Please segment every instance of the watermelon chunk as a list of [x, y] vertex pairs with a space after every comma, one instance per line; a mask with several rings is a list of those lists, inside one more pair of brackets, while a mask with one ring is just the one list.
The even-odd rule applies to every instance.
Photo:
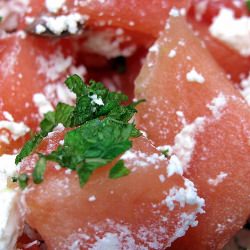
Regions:
[[[64, 169], [56, 170], [55, 164], [49, 163], [45, 175], [44, 182], [38, 185], [31, 184], [25, 193], [26, 215], [26, 220], [31, 227], [37, 230], [47, 244], [48, 249], [68, 249], [74, 246], [83, 249], [122, 249], [126, 250], [143, 249], [163, 249], [177, 238], [183, 236], [188, 228], [196, 225], [196, 216], [203, 211], [204, 200], [198, 197], [195, 187], [189, 180], [177, 174], [167, 178], [166, 171], [166, 158], [157, 151], [146, 138], [142, 137], [134, 140], [133, 148], [122, 156], [126, 165], [133, 171], [128, 176], [113, 180], [108, 178], [109, 165], [96, 171], [84, 188], [80, 188], [75, 172], [69, 172]], [[55, 148], [63, 137], [61, 132], [55, 132], [51, 136], [42, 142], [39, 151], [47, 153]], [[33, 168], [37, 158], [34, 154], [22, 162], [22, 169], [27, 171]]]
[[[181, 238], [173, 245], [173, 249], [201, 249], [221, 249], [233, 234], [241, 228], [248, 216], [250, 209], [249, 196], [250, 188], [248, 184], [249, 180], [250, 158], [250, 115], [249, 108], [238, 93], [228, 81], [223, 72], [207, 51], [203, 43], [193, 35], [192, 31], [181, 16], [170, 18], [161, 37], [151, 48], [144, 65], [137, 79], [135, 92], [137, 98], [144, 98], [148, 101], [141, 105], [137, 117], [137, 124], [148, 134], [148, 138], [153, 141], [156, 146], [172, 145], [173, 155], [178, 157], [183, 166], [179, 171], [194, 182], [206, 202], [205, 213], [199, 217], [199, 223], [197, 227], [189, 230], [185, 237]], [[168, 172], [171, 176], [171, 167]]]

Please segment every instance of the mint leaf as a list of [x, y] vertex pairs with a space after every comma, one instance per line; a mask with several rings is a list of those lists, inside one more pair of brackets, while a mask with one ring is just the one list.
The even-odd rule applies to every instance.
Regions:
[[249, 12], [250, 12], [250, 0], [246, 0], [246, 5]]
[[41, 121], [40, 126], [41, 131], [28, 141], [25, 144], [18, 155], [17, 156], [15, 160], [16, 165], [20, 162], [26, 157], [31, 154], [34, 150], [40, 143], [43, 139], [43, 138], [47, 136], [49, 132], [53, 131], [54, 128], [60, 123], [64, 125], [65, 127], [69, 127], [71, 123], [71, 119], [74, 108], [74, 107], [71, 106], [63, 103], [59, 103], [56, 107], [56, 110], [53, 112], [48, 112], [44, 115], [44, 119]]
[[89, 121], [82, 125], [80, 127], [68, 132], [65, 136], [64, 141], [64, 145], [60, 146], [50, 154], [43, 157], [47, 160], [53, 161], [58, 163], [62, 166], [66, 166], [71, 169], [77, 171], [79, 177], [80, 185], [84, 185], [94, 170], [106, 165], [111, 162], [117, 157], [132, 147], [132, 143], [129, 139], [134, 128], [132, 124], [125, 124], [106, 118], [102, 120], [97, 119]]
[[41, 157], [36, 164], [34, 170], [32, 174], [33, 180], [35, 184], [40, 184], [43, 180], [44, 175], [46, 167], [46, 161], [45, 157]]
[[25, 189], [28, 184], [28, 182], [29, 178], [27, 174], [23, 173], [24, 174], [20, 174], [17, 179], [18, 182], [21, 189]]
[[113, 166], [109, 173], [109, 178], [114, 179], [120, 178], [121, 177], [126, 176], [131, 172], [130, 169], [126, 168], [124, 164], [124, 161], [123, 160], [119, 160], [115, 165], [116, 166]]
[[[43, 119], [40, 124], [40, 132], [26, 143], [19, 154], [16, 158], [16, 164], [33, 152], [43, 139], [59, 124], [63, 124], [65, 128], [74, 128], [65, 134], [64, 144], [59, 146], [56, 150], [47, 155], [43, 155], [38, 152], [40, 158], [35, 167], [32, 175], [34, 182], [38, 184], [43, 181], [43, 177], [46, 167], [46, 162], [51, 161], [56, 162], [62, 167], [76, 171], [78, 175], [81, 187], [86, 183], [94, 171], [99, 168], [106, 165], [132, 147], [132, 143], [130, 139], [141, 135], [140, 131], [136, 129], [135, 124], [130, 122], [136, 112], [136, 107], [142, 100], [126, 105], [122, 105], [123, 102], [129, 100], [127, 96], [121, 93], [109, 91], [101, 82], [90, 81], [90, 85], [85, 85], [79, 76], [74, 75], [67, 78], [65, 82], [69, 89], [77, 95], [75, 107], [62, 103], [58, 103], [54, 112], [49, 112], [45, 114]], [[112, 179], [129, 173], [123, 163], [119, 162], [115, 166], [111, 172]]]
[[80, 96], [85, 93], [86, 87], [84, 83], [80, 77], [77, 75], [75, 74], [71, 76], [66, 79], [65, 83], [69, 89], [73, 92], [78, 96]]

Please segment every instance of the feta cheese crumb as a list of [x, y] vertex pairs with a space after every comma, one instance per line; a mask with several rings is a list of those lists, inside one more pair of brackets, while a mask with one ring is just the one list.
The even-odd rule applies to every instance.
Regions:
[[208, 179], [208, 183], [213, 186], [217, 186], [218, 184], [222, 183], [224, 179], [228, 176], [228, 174], [224, 172], [220, 172], [216, 177], [215, 179], [210, 178]]
[[17, 191], [7, 188], [7, 184], [8, 178], [14, 176], [18, 170], [18, 166], [15, 165], [15, 159], [16, 155], [2, 155], [0, 158], [0, 205], [1, 203], [0, 210], [0, 249], [14, 250], [15, 248], [18, 236], [22, 227], [22, 219], [19, 207], [20, 193]]
[[184, 178], [184, 184], [185, 188], [183, 187], [178, 188], [174, 187], [170, 189], [168, 194], [163, 203], [167, 205], [168, 209], [171, 211], [173, 211], [176, 205], [177, 202], [181, 208], [185, 207], [187, 205], [197, 205], [197, 212], [202, 213], [204, 212], [203, 207], [205, 205], [205, 201], [204, 199], [199, 197], [197, 193], [197, 190], [192, 182], [186, 178]]
[[[87, 17], [83, 16], [78, 13], [73, 13], [68, 15], [52, 16], [43, 16], [42, 19], [44, 21], [43, 26], [47, 28], [49, 30], [56, 35], [60, 35], [64, 32], [68, 32], [71, 34], [75, 34], [79, 32], [79, 24], [83, 24]], [[41, 26], [39, 29], [37, 26], [42, 24], [38, 24], [36, 27], [36, 31], [37, 29], [40, 33], [41, 31]]]
[[46, 31], [46, 27], [41, 24], [37, 24], [39, 25], [36, 25], [35, 29], [35, 33], [37, 34], [41, 34], [45, 32]]
[[219, 95], [212, 100], [210, 104], [207, 105], [208, 109], [209, 108], [213, 115], [216, 119], [220, 118], [221, 114], [221, 112], [225, 107], [227, 103], [227, 100], [224, 94], [223, 93], [219, 93]]
[[46, 113], [50, 111], [54, 111], [54, 109], [50, 102], [48, 100], [45, 96], [45, 95], [41, 93], [37, 93], [33, 95], [33, 101], [38, 109], [38, 111], [40, 115], [41, 116], [42, 116]]
[[94, 246], [90, 249], [93, 250], [106, 250], [106, 249], [110, 250], [114, 250], [121, 249], [121, 243], [117, 234], [111, 233], [106, 233], [103, 238], [98, 239]]
[[209, 30], [212, 36], [234, 49], [241, 55], [246, 57], [250, 56], [250, 17], [244, 16], [240, 18], [234, 18], [234, 12], [230, 9], [226, 8], [222, 8], [219, 13], [217, 17], [214, 18], [213, 22], [209, 28]]
[[173, 49], [169, 52], [168, 57], [170, 58], [174, 58], [176, 55], [176, 51], [177, 50]]
[[96, 201], [96, 197], [97, 196], [93, 195], [89, 197], [88, 200], [89, 202], [93, 202]]
[[57, 13], [63, 6], [65, 4], [65, 0], [46, 0], [45, 3], [45, 5], [49, 12], [53, 13]]
[[248, 104], [249, 106], [250, 104], [250, 72], [248, 78], [242, 80], [240, 84], [241, 90], [240, 89], [241, 94], [244, 98]]
[[159, 179], [161, 183], [164, 183], [166, 179], [166, 178], [162, 173], [160, 176], [159, 174]]
[[203, 78], [202, 74], [198, 73], [194, 67], [193, 66], [192, 70], [187, 73], [186, 76], [187, 81], [192, 82], [196, 82], [200, 84], [204, 83], [205, 81], [204, 76]]
[[[195, 119], [193, 123], [185, 125], [181, 131], [175, 136], [174, 146], [172, 147], [173, 151], [173, 152], [179, 160], [184, 170], [188, 168], [196, 143], [195, 139], [195, 135], [199, 132], [203, 131], [203, 129], [205, 122], [205, 117], [199, 117]], [[173, 166], [176, 166], [178, 160], [174, 159], [173, 162]], [[172, 172], [173, 173], [174, 173], [173, 169], [169, 174], [170, 177]], [[180, 169], [175, 171], [180, 172]], [[170, 168], [170, 170], [172, 169], [174, 168]]]
[[183, 166], [181, 162], [177, 156], [176, 155], [172, 155], [170, 159], [167, 167], [167, 171], [168, 177], [169, 177], [175, 174], [182, 175], [183, 175]]
[[18, 139], [23, 136], [30, 131], [30, 128], [26, 126], [23, 122], [19, 122], [19, 123], [12, 121], [3, 120], [1, 121], [0, 122], [0, 129], [5, 129], [9, 131], [10, 131], [12, 139], [15, 141]]
[[97, 98], [99, 97], [95, 94], [92, 95], [88, 97], [92, 100], [91, 102], [92, 106], [93, 104], [97, 104], [99, 106], [103, 106], [104, 105], [103, 101], [101, 97]]

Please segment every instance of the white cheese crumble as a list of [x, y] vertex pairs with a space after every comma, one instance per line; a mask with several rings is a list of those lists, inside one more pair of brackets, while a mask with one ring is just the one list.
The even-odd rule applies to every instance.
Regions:
[[46, 31], [46, 27], [40, 24], [38, 24], [37, 26], [36, 24], [35, 31], [36, 34], [41, 34], [45, 32]]
[[0, 205], [1, 203], [0, 210], [0, 249], [4, 250], [8, 249], [9, 250], [14, 250], [16, 246], [16, 242], [20, 232], [22, 228], [22, 222], [21, 213], [19, 207], [20, 194], [18, 191], [7, 188], [7, 184], [8, 178], [16, 174], [18, 168], [15, 164], [15, 159], [16, 155], [2, 155], [0, 158]]
[[10, 121], [14, 121], [14, 118], [13, 117], [9, 112], [5, 111], [3, 112], [3, 116], [4, 116], [6, 120]]
[[102, 98], [97, 96], [98, 95], [94, 94], [88, 97], [91, 99], [91, 103], [92, 105], [97, 104], [99, 106], [103, 106], [104, 104]]
[[98, 239], [98, 240], [95, 244], [91, 249], [92, 250], [113, 250], [122, 249], [121, 243], [117, 234], [111, 233], [106, 233], [103, 238]]
[[205, 82], [205, 78], [201, 75], [203, 74], [198, 73], [194, 67], [193, 66], [192, 70], [187, 73], [186, 76], [187, 81], [191, 82], [195, 82], [201, 84], [203, 84]]
[[37, 93], [33, 95], [33, 101], [38, 109], [38, 111], [40, 115], [41, 116], [42, 116], [46, 113], [50, 111], [54, 111], [54, 109], [50, 102], [49, 101], [44, 94], [40, 93]]
[[69, 69], [73, 62], [73, 58], [69, 56], [65, 57], [62, 52], [60, 48], [52, 54], [49, 58], [46, 58], [42, 56], [38, 56], [36, 60], [39, 69], [37, 74], [41, 74], [46, 76], [49, 81], [53, 81], [57, 80]]
[[45, 3], [45, 5], [49, 12], [53, 13], [57, 13], [63, 6], [65, 4], [65, 0], [46, 0]]
[[224, 109], [227, 104], [227, 100], [224, 94], [223, 93], [219, 93], [219, 95], [212, 100], [210, 104], [207, 105], [207, 106], [212, 113], [214, 117], [218, 119], [219, 118], [220, 118], [222, 110]]
[[231, 9], [226, 8], [222, 8], [217, 16], [213, 20], [213, 22], [209, 28], [209, 30], [212, 36], [234, 49], [241, 55], [246, 57], [250, 56], [250, 17], [244, 16], [240, 18], [235, 18], [234, 13]]
[[28, 127], [22, 122], [17, 123], [17, 122], [5, 120], [1, 120], [3, 121], [0, 121], [0, 129], [4, 129], [8, 130], [11, 134], [12, 139], [15, 141], [21, 137], [23, 136], [30, 131], [30, 128]]
[[240, 84], [241, 90], [240, 89], [241, 94], [244, 98], [248, 104], [249, 106], [250, 104], [250, 72], [248, 78], [242, 80]]
[[90, 31], [85, 33], [86, 35], [86, 39], [83, 43], [83, 46], [87, 51], [95, 53], [104, 56], [109, 59], [114, 58], [118, 56], [122, 56], [126, 57], [130, 56], [135, 52], [137, 48], [135, 44], [132, 44], [123, 48], [122, 47], [123, 43], [126, 42], [126, 38], [129, 38], [127, 37], [118, 35], [111, 30], [106, 30], [104, 31]]
[[204, 199], [199, 197], [197, 193], [197, 190], [194, 185], [192, 181], [191, 181], [186, 178], [184, 178], [184, 187], [178, 187], [180, 188], [175, 187], [171, 188], [168, 193], [166, 197], [163, 201], [163, 204], [167, 204], [166, 205], [170, 211], [173, 211], [177, 203], [182, 208], [186, 206], [187, 205], [195, 205], [197, 206], [196, 213], [204, 213], [203, 207], [205, 206], [205, 201]]
[[169, 52], [168, 57], [170, 58], [174, 58], [176, 55], [176, 51], [177, 50], [173, 49]]
[[89, 197], [88, 200], [89, 202], [93, 202], [96, 201], [96, 197], [97, 196], [93, 195]]
[[208, 183], [213, 186], [217, 186], [218, 184], [222, 183], [224, 179], [228, 176], [228, 174], [224, 172], [220, 172], [216, 177], [216, 178], [213, 179], [211, 178], [208, 179]]
[[41, 30], [43, 29], [47, 30], [47, 29], [56, 35], [60, 36], [63, 32], [67, 32], [71, 34], [75, 34], [79, 32], [79, 24], [83, 24], [86, 21], [87, 17], [83, 16], [78, 13], [71, 13], [73, 14], [56, 16], [55, 17], [51, 16], [43, 16], [42, 18], [43, 24], [37, 24], [41, 26], [38, 29], [36, 26], [36, 31], [41, 32], [37, 34], [42, 34]]
[[167, 167], [167, 171], [168, 177], [169, 177], [175, 174], [182, 175], [183, 175], [183, 170], [184, 172], [183, 166], [181, 162], [177, 156], [176, 155], [172, 155], [170, 159]]
[[[198, 132], [202, 132], [205, 122], [205, 117], [199, 117], [195, 119], [193, 123], [185, 125], [181, 131], [175, 136], [174, 145], [172, 148], [173, 150], [173, 155], [170, 157], [174, 160], [170, 161], [168, 169], [169, 170], [168, 175], [170, 176], [174, 174], [175, 173], [180, 173], [188, 168], [196, 143], [195, 137]], [[183, 170], [181, 172], [180, 167], [178, 164], [182, 166]], [[175, 155], [178, 159], [178, 161], [174, 156]]]

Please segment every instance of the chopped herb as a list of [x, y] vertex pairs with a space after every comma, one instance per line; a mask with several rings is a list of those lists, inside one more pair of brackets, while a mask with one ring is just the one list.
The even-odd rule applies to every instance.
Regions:
[[[25, 189], [28, 183], [29, 178], [27, 174], [23, 173], [24, 174], [20, 174], [16, 179], [18, 182], [21, 189]], [[14, 179], [13, 180], [14, 182]]]
[[250, 12], [250, 0], [246, 0], [246, 5], [249, 12]]
[[124, 162], [123, 160], [119, 160], [112, 168], [110, 171], [109, 176], [112, 179], [116, 179], [121, 177], [124, 176], [128, 175], [130, 172], [130, 170], [129, 169], [125, 167]]
[[0, 16], [0, 22], [2, 22], [3, 18], [4, 17]]
[[[65, 82], [69, 89], [75, 93], [77, 97], [75, 107], [60, 103], [56, 107], [55, 111], [46, 113], [40, 125], [41, 131], [25, 144], [19, 155], [16, 158], [16, 164], [24, 158], [34, 152], [39, 143], [60, 123], [66, 128], [74, 128], [66, 133], [64, 139], [64, 145], [59, 145], [56, 150], [47, 155], [43, 155], [38, 152], [39, 158], [32, 175], [34, 183], [38, 184], [43, 181], [46, 168], [46, 162], [51, 161], [56, 162], [62, 167], [76, 171], [78, 175], [81, 187], [86, 183], [93, 172], [97, 169], [111, 162], [120, 155], [132, 147], [132, 143], [131, 138], [141, 136], [140, 132], [130, 120], [137, 111], [135, 108], [141, 101], [135, 102], [125, 106], [120, 103], [128, 100], [127, 96], [123, 94], [115, 92], [111, 92], [100, 83], [91, 81], [89, 86], [85, 85], [79, 76], [73, 75], [68, 78]], [[110, 171], [109, 177], [114, 179], [127, 175], [131, 172], [125, 167], [123, 161], [118, 161]]]

